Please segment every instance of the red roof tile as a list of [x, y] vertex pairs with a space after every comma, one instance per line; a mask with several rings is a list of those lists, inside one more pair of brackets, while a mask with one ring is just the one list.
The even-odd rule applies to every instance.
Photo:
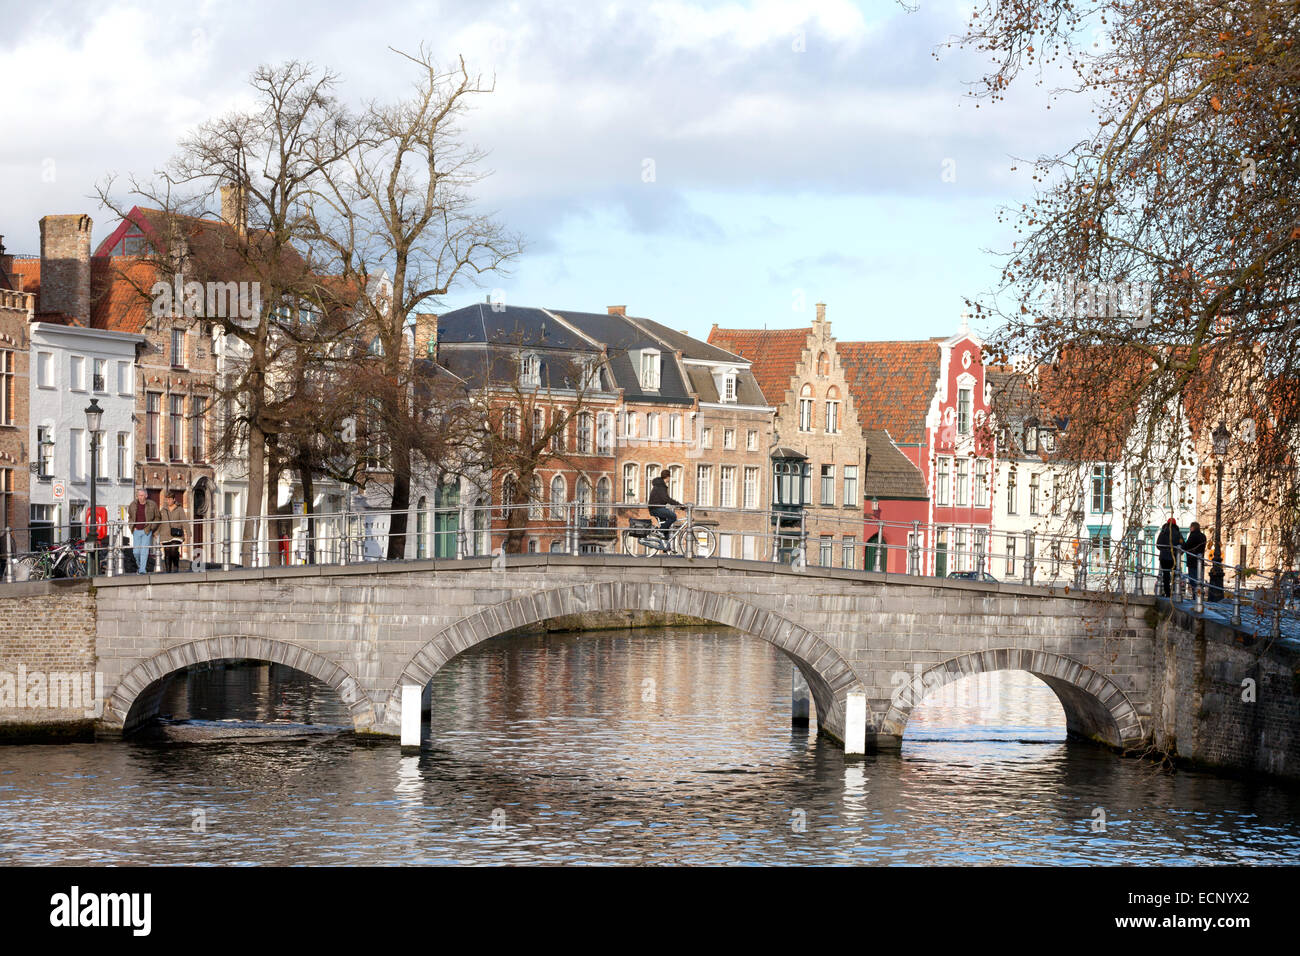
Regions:
[[774, 406], [783, 403], [802, 353], [807, 346], [811, 328], [770, 330], [721, 329], [715, 325], [709, 333], [708, 343], [750, 360], [754, 375], [767, 401]]
[[941, 349], [939, 340], [923, 341], [865, 342], [836, 342], [840, 363], [853, 398], [859, 422], [865, 430], [884, 429], [895, 442], [921, 444], [926, 441], [926, 417], [939, 383]]

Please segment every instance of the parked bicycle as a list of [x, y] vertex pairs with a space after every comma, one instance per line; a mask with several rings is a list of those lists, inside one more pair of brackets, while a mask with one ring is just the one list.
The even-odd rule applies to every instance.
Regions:
[[68, 541], [58, 546], [48, 546], [32, 554], [27, 555], [20, 559], [28, 568], [27, 580], [44, 580], [58, 578], [74, 578], [86, 576], [86, 562], [83, 540]]
[[622, 537], [625, 554], [638, 557], [646, 557], [658, 554], [705, 558], [713, 557], [717, 547], [717, 535], [712, 529], [717, 526], [717, 521], [703, 521], [690, 518], [677, 520], [667, 529], [660, 529], [654, 519], [629, 518], [629, 526]]

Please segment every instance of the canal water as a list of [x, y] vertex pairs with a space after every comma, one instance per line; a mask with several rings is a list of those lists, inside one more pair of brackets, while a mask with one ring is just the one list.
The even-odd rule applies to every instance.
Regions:
[[0, 864], [319, 864], [514, 863], [719, 864], [1260, 864], [1300, 862], [1300, 792], [1188, 771], [1172, 773], [1086, 745], [1066, 744], [1063, 713], [1048, 687], [1021, 672], [969, 679], [936, 692], [914, 713], [901, 751], [851, 762], [810, 728], [790, 727], [790, 662], [768, 644], [733, 631], [673, 629], [502, 638], [477, 647], [446, 666], [435, 679], [430, 729], [421, 756], [403, 756], [392, 743], [366, 747], [344, 732], [345, 714], [330, 688], [280, 666], [213, 667], [176, 680], [162, 710], [171, 717], [144, 735], [118, 743], [0, 747]]

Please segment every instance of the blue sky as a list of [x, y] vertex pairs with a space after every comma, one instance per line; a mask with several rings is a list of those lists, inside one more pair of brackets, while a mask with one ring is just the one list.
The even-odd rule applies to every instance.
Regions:
[[465, 125], [467, 138], [490, 151], [481, 201], [528, 242], [511, 274], [453, 292], [442, 305], [454, 309], [500, 288], [510, 303], [596, 311], [612, 303], [702, 337], [712, 325], [781, 328], [810, 322], [815, 301], [824, 301], [839, 338], [918, 338], [956, 331], [966, 297], [992, 289], [1010, 233], [995, 220], [998, 206], [1029, 201], [1033, 188], [1024, 159], [1059, 150], [1085, 134], [1089, 115], [1082, 104], [1055, 102], [1029, 82], [1015, 87], [1006, 102], [976, 106], [966, 93], [985, 61], [976, 54], [940, 48], [965, 22], [969, 4], [922, 0], [914, 13], [893, 2], [854, 4], [844, 0], [734, 2], [474, 3], [286, 3], [222, 0], [190, 4], [129, 0], [94, 4], [1, 2], [0, 64], [9, 108], [0, 145], [0, 231], [10, 252], [38, 252], [38, 218], [49, 213], [90, 212], [97, 240], [108, 234], [111, 216], [89, 196], [106, 173], [147, 175], [164, 162], [188, 127], [248, 101], [247, 75], [257, 64], [297, 57], [341, 72], [341, 94], [357, 101], [401, 92], [411, 78], [388, 46], [414, 47], [423, 39], [446, 61], [462, 53], [471, 67], [496, 76], [496, 93], [481, 98]]

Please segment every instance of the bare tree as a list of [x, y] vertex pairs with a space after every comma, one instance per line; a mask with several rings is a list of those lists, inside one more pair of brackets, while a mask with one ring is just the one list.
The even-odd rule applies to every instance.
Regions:
[[[398, 53], [415, 68], [417, 77], [411, 95], [390, 104], [370, 103], [350, 131], [353, 138], [343, 163], [322, 162], [323, 184], [312, 199], [313, 237], [331, 251], [338, 275], [361, 291], [362, 318], [376, 338], [375, 353], [387, 384], [376, 392], [382, 427], [387, 430], [393, 516], [388, 548], [389, 558], [403, 556], [415, 449], [411, 440], [421, 419], [411, 401], [417, 389], [416, 358], [407, 344], [409, 324], [421, 305], [449, 292], [459, 283], [506, 267], [520, 250], [520, 240], [475, 207], [473, 188], [484, 174], [478, 170], [484, 152], [461, 141], [459, 122], [475, 96], [494, 89], [469, 73], [462, 58], [456, 67], [443, 70], [423, 47], [417, 54]], [[380, 276], [387, 278], [384, 294], [376, 294]]]

